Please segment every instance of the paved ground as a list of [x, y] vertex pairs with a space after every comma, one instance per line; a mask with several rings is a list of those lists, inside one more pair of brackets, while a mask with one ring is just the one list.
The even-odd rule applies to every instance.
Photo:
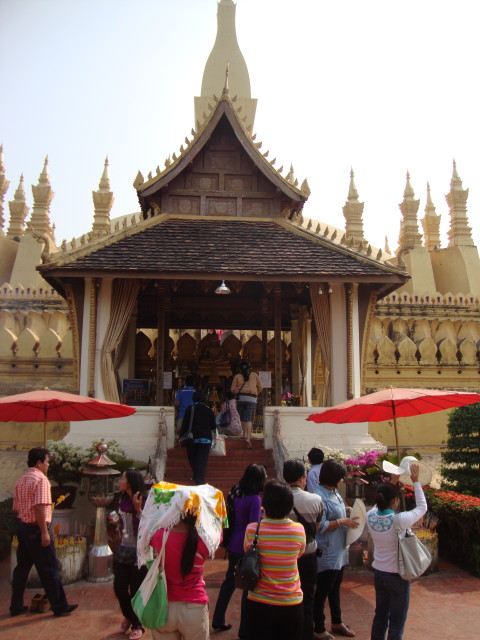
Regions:
[[[6, 640], [110, 640], [122, 640], [122, 634], [116, 633], [121, 617], [112, 589], [112, 583], [91, 583], [82, 581], [65, 587], [71, 603], [79, 603], [79, 608], [70, 617], [54, 618], [51, 613], [41, 614], [27, 614], [12, 619], [8, 614], [10, 587], [8, 579], [10, 563], [6, 560], [0, 564], [0, 636]], [[441, 638], [445, 640], [476, 639], [480, 637], [480, 580], [468, 574], [449, 563], [440, 561], [440, 569], [438, 573], [423, 577], [412, 585], [411, 603], [404, 640], [427, 640]], [[371, 572], [367, 569], [347, 570], [342, 593], [342, 604], [345, 622], [356, 631], [358, 640], [368, 640], [374, 605], [374, 593]], [[214, 560], [207, 563], [208, 594], [213, 607], [226, 569], [226, 561]], [[237, 638], [240, 595], [237, 590], [227, 613], [227, 620], [233, 624], [232, 630], [224, 633], [212, 633], [211, 640], [232, 640]], [[28, 589], [26, 595], [26, 603], [30, 601], [36, 590]], [[146, 631], [145, 640], [150, 640], [151, 633]]]

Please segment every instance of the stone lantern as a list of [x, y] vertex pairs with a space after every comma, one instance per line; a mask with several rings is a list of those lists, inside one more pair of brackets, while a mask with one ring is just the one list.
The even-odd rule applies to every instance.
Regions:
[[120, 474], [119, 470], [109, 468], [116, 464], [105, 455], [107, 447], [103, 442], [99, 442], [97, 446], [98, 456], [89, 462], [87, 467], [82, 470], [85, 480], [89, 500], [96, 508], [96, 515], [94, 541], [93, 545], [88, 555], [88, 580], [94, 582], [105, 582], [113, 579], [113, 554], [108, 543], [107, 531], [106, 508], [111, 505], [114, 499], [114, 480]]

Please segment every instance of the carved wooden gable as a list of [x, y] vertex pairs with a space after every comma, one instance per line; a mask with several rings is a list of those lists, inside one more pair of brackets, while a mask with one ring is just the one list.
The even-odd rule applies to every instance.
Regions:
[[289, 214], [298, 204], [274, 185], [257, 166], [244, 148], [227, 117], [223, 114], [209, 138], [198, 153], [194, 155], [184, 169], [167, 184], [148, 196], [148, 205], [156, 212], [185, 215], [271, 218]]

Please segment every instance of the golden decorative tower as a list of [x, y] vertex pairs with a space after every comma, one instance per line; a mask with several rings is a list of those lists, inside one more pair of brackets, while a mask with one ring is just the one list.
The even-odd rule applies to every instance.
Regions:
[[458, 174], [455, 161], [453, 161], [453, 172], [450, 187], [450, 192], [445, 196], [450, 210], [450, 228], [448, 233], [449, 241], [449, 246], [471, 246], [474, 244], [471, 234], [471, 227], [468, 226], [467, 209], [466, 204], [468, 197], [469, 189], [462, 189], [462, 182]]
[[436, 210], [431, 197], [430, 185], [427, 181], [427, 202], [424, 211], [425, 211], [425, 215], [421, 222], [423, 228], [426, 248], [430, 251], [436, 250], [441, 247], [440, 226], [441, 216], [436, 214]]
[[92, 237], [94, 238], [106, 235], [110, 232], [110, 211], [113, 205], [114, 201], [113, 193], [110, 189], [110, 185], [108, 173], [108, 155], [105, 160], [103, 173], [99, 183], [99, 190], [91, 192], [94, 204], [94, 220], [92, 228]]
[[407, 170], [406, 183], [403, 202], [399, 204], [403, 217], [401, 223], [399, 241], [399, 246], [400, 250], [407, 248], [412, 248], [416, 246], [422, 246], [422, 237], [419, 231], [418, 226], [417, 214], [420, 201], [414, 199], [415, 194], [410, 181], [410, 175]]
[[364, 236], [362, 215], [364, 208], [364, 203], [358, 201], [358, 194], [354, 180], [354, 173], [352, 167], [350, 174], [350, 183], [349, 187], [348, 198], [343, 208], [343, 212], [346, 222], [346, 242], [348, 245], [352, 244], [355, 246], [363, 246], [365, 241]]
[[25, 225], [25, 220], [28, 214], [29, 208], [26, 204], [26, 200], [24, 188], [24, 178], [22, 173], [19, 184], [14, 196], [14, 200], [9, 201], [10, 221], [7, 236], [9, 238], [21, 237], [24, 233]]
[[253, 127], [257, 101], [251, 98], [250, 80], [246, 63], [238, 43], [235, 22], [236, 4], [231, 0], [219, 0], [217, 11], [217, 33], [215, 42], [206, 64], [202, 80], [201, 95], [194, 98], [195, 112], [195, 122], [202, 123], [204, 119], [204, 114], [208, 114], [215, 102], [215, 97], [222, 95], [225, 82], [225, 69], [228, 63], [229, 69], [229, 91], [238, 108], [242, 107], [242, 117], [246, 118], [245, 123], [247, 128]]
[[53, 231], [50, 222], [50, 204], [55, 194], [52, 189], [48, 172], [48, 155], [45, 159], [44, 166], [39, 178], [37, 185], [32, 185], [32, 190], [34, 201], [34, 205], [31, 217], [27, 225], [27, 229], [39, 233], [47, 234], [53, 236]]
[[4, 163], [3, 152], [3, 145], [0, 145], [0, 236], [4, 236], [5, 234], [3, 230], [5, 220], [3, 216], [3, 203], [5, 195], [9, 187], [10, 182], [6, 178]]

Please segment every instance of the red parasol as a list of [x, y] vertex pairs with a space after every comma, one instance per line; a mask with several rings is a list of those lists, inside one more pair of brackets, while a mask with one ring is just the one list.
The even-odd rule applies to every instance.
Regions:
[[306, 419], [318, 423], [329, 423], [338, 424], [358, 422], [378, 422], [386, 420], [393, 420], [397, 453], [400, 462], [400, 456], [396, 418], [420, 415], [480, 402], [480, 395], [472, 392], [463, 392], [440, 390], [401, 388], [390, 388], [353, 399], [330, 408], [322, 412], [312, 414]]
[[69, 393], [44, 389], [0, 398], [0, 421], [35, 422], [44, 422], [44, 446], [46, 446], [46, 440], [47, 422], [54, 421], [76, 421], [97, 420], [129, 416], [137, 410], [130, 406]]

